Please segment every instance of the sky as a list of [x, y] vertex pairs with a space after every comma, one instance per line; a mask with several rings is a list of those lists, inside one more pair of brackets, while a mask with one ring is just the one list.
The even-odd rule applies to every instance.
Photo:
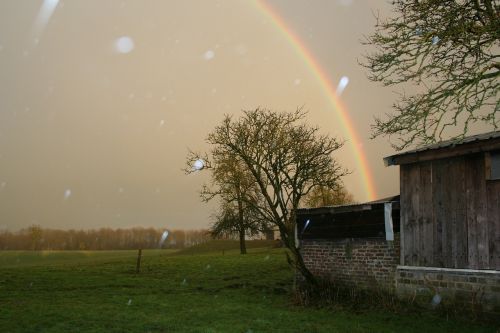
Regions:
[[[362, 37], [374, 32], [375, 14], [390, 15], [390, 6], [386, 1], [336, 0], [298, 0], [142, 1], [87, 0], [75, 1], [26, 1], [0, 0], [0, 229], [16, 230], [35, 224], [48, 228], [85, 229], [104, 227], [122, 228], [139, 226], [178, 229], [207, 228], [216, 203], [201, 203], [199, 192], [208, 175], [203, 172], [185, 175], [183, 171], [188, 150], [205, 151], [210, 148], [205, 142], [206, 135], [228, 114], [238, 117], [242, 111], [263, 107], [279, 112], [292, 111], [302, 106], [308, 111], [307, 122], [320, 127], [321, 132], [346, 140], [346, 144], [334, 157], [353, 173], [344, 178], [344, 184], [358, 202], [395, 195], [399, 192], [398, 167], [384, 167], [382, 158], [394, 153], [387, 138], [370, 139], [373, 118], [387, 113], [397, 97], [393, 91], [367, 79], [367, 70], [358, 64], [369, 49], [361, 44]], [[373, 194], [368, 193], [366, 182], [356, 151], [360, 152], [373, 179]], [[357, 141], [346, 127], [345, 116], [350, 119]], [[338, 100], [332, 99], [334, 89], [339, 93]], [[324, 83], [331, 83], [330, 94]]]

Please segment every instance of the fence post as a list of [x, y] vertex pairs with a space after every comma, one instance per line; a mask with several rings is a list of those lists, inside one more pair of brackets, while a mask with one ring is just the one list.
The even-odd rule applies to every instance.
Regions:
[[137, 263], [136, 268], [136, 272], [137, 274], [140, 273], [141, 258], [142, 254], [142, 249], [139, 249], [138, 252]]

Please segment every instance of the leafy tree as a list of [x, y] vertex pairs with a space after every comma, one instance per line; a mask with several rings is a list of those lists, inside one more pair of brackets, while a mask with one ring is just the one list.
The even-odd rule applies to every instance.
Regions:
[[[455, 140], [465, 136], [473, 123], [485, 124], [496, 130], [499, 126], [499, 115], [500, 103], [498, 98], [500, 67], [500, 2], [492, 0], [393, 0], [395, 16], [384, 20], [377, 19], [376, 32], [363, 43], [376, 47], [376, 51], [366, 56], [366, 61], [363, 65], [370, 70], [370, 80], [382, 82], [386, 86], [408, 83], [414, 85], [413, 89], [419, 92], [412, 95], [402, 93], [398, 101], [393, 107], [395, 112], [387, 115], [386, 119], [376, 118], [374, 126], [374, 137], [382, 135], [396, 135], [399, 139], [393, 146], [398, 149], [402, 149], [414, 143], [430, 143], [451, 135]], [[458, 129], [460, 134], [453, 136], [452, 132]]]
[[304, 199], [304, 206], [307, 207], [313, 208], [325, 206], [330, 206], [347, 204], [354, 203], [354, 198], [352, 194], [347, 191], [345, 187], [341, 186], [334, 188], [328, 188], [324, 186], [318, 186], [311, 191]]
[[274, 112], [259, 108], [251, 111], [245, 111], [239, 119], [235, 120], [230, 116], [226, 116], [221, 123], [208, 135], [207, 142], [213, 147], [209, 154], [213, 156], [233, 156], [240, 161], [257, 185], [262, 200], [249, 200], [245, 196], [244, 201], [253, 208], [262, 219], [270, 222], [279, 229], [282, 241], [289, 250], [292, 256], [288, 256], [289, 261], [303, 276], [308, 283], [316, 284], [316, 280], [305, 265], [300, 252], [295, 243], [295, 219], [294, 212], [299, 206], [301, 199], [318, 186], [337, 187], [341, 177], [347, 173], [332, 156], [333, 152], [342, 147], [343, 142], [325, 135], [318, 134], [318, 128], [303, 123], [306, 113], [300, 109], [293, 112]]

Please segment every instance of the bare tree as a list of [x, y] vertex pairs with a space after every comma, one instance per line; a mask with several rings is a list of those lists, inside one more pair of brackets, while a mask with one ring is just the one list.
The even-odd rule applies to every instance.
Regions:
[[262, 196], [263, 201], [245, 200], [248, 204], [253, 206], [263, 220], [270, 221], [279, 229], [282, 241], [292, 254], [289, 260], [309, 283], [315, 284], [316, 280], [305, 265], [300, 252], [295, 243], [295, 229], [296, 223], [294, 213], [303, 197], [318, 186], [337, 187], [341, 177], [347, 173], [331, 155], [342, 146], [343, 142], [318, 133], [318, 128], [303, 123], [306, 113], [300, 109], [293, 112], [274, 112], [259, 108], [251, 111], [245, 111], [242, 117], [236, 120], [228, 116], [208, 135], [207, 142], [212, 145], [211, 156], [235, 156], [252, 176]]
[[[196, 172], [202, 169], [211, 171], [211, 185], [204, 185], [200, 193], [203, 201], [207, 202], [215, 198], [220, 198], [220, 211], [215, 217], [215, 221], [211, 228], [211, 235], [217, 237], [223, 235], [231, 235], [236, 233], [239, 237], [241, 254], [246, 254], [245, 236], [247, 234], [251, 235], [264, 230], [267, 224], [266, 220], [258, 217], [254, 208], [259, 200], [262, 201], [262, 196], [258, 190], [258, 186], [253, 177], [248, 171], [240, 159], [235, 155], [227, 152], [221, 153], [214, 153], [209, 157], [205, 155], [202, 160], [195, 153], [189, 152], [187, 160], [187, 166], [185, 170], [188, 173]], [[197, 165], [195, 168], [191, 165]]]
[[32, 225], [28, 227], [28, 231], [31, 242], [31, 250], [41, 250], [41, 242], [43, 234], [43, 232], [42, 228], [38, 225]]
[[[410, 145], [431, 143], [448, 135], [457, 140], [466, 135], [473, 123], [486, 124], [494, 129], [499, 128], [499, 115], [500, 103], [498, 99], [500, 67], [500, 1], [492, 0], [398, 0], [393, 2], [395, 16], [384, 20], [377, 18], [376, 32], [367, 39], [364, 44], [375, 46], [377, 51], [366, 56], [366, 61], [363, 65], [370, 70], [370, 80], [382, 82], [386, 86], [402, 84], [414, 84], [413, 89], [421, 92], [410, 95], [402, 92], [399, 101], [393, 105], [394, 113], [386, 115], [385, 119], [379, 118], [375, 119], [373, 136], [388, 135], [396, 135], [398, 140], [392, 145], [397, 149], [402, 149]], [[451, 134], [458, 129], [460, 134]]]
[[252, 207], [247, 207], [241, 211], [244, 213], [240, 215], [241, 209], [234, 203], [223, 203], [221, 204], [220, 211], [215, 216], [215, 220], [210, 229], [210, 234], [215, 238], [224, 238], [231, 237], [235, 235], [239, 236], [240, 246], [240, 254], [246, 254], [245, 236], [247, 235], [252, 236], [257, 234], [263, 230], [261, 221]]

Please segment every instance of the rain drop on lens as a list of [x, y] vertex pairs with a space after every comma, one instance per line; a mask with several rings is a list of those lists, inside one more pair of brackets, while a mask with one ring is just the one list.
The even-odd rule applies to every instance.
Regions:
[[165, 230], [162, 235], [160, 240], [159, 245], [161, 247], [167, 238], [169, 234], [170, 233], [166, 230]]
[[198, 171], [204, 168], [204, 161], [201, 159], [197, 159], [193, 164], [193, 169]]
[[348, 84], [349, 82], [349, 78], [346, 76], [342, 76], [340, 80], [339, 81], [336, 92], [337, 96], [339, 96], [341, 95]]
[[433, 298], [432, 297], [431, 305], [434, 307], [438, 306], [441, 302], [442, 298], [439, 294], [435, 294]]
[[126, 36], [123, 36], [116, 39], [115, 44], [115, 50], [119, 53], [125, 54], [130, 52], [134, 49], [134, 45], [135, 46], [133, 41], [130, 37]]
[[203, 56], [205, 60], [210, 60], [214, 58], [215, 56], [215, 52], [211, 50], [209, 50], [205, 52]]

